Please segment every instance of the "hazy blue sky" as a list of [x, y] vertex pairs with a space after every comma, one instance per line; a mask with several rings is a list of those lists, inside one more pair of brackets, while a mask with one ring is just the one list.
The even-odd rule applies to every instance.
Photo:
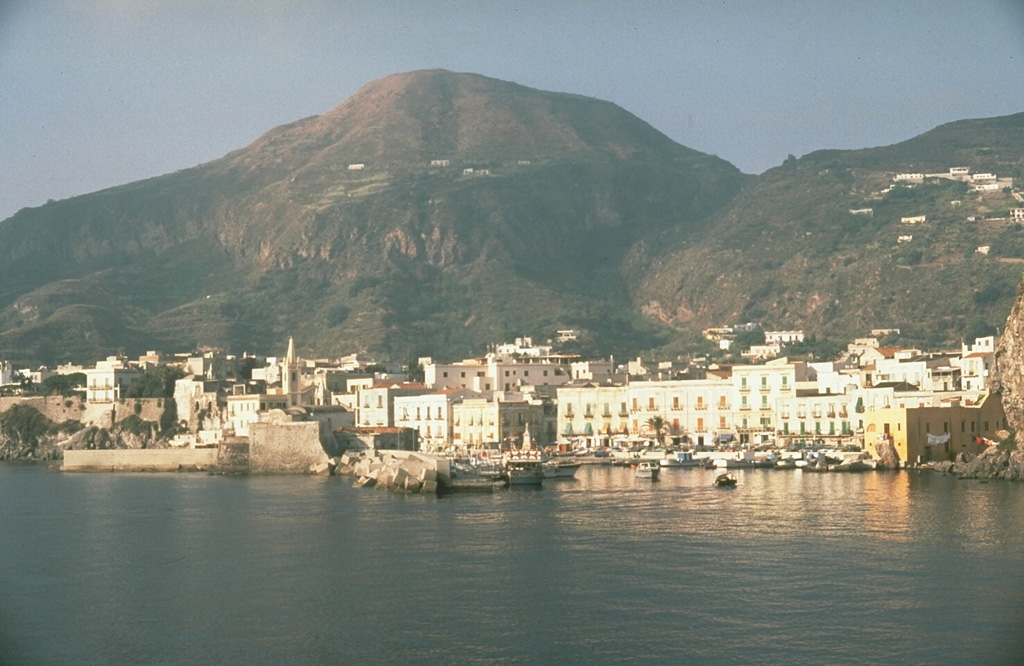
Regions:
[[759, 173], [793, 155], [825, 148], [859, 148], [897, 143], [947, 121], [1024, 112], [1024, 0], [816, 1], [632, 2], [628, 0], [466, 2], [379, 0], [360, 2], [137, 0], [0, 0], [0, 220], [20, 209], [196, 165], [243, 146], [276, 125], [331, 110], [367, 82], [397, 72], [431, 67], [478, 73], [552, 91], [576, 93], [613, 101], [684, 145], [724, 157], [748, 173]]

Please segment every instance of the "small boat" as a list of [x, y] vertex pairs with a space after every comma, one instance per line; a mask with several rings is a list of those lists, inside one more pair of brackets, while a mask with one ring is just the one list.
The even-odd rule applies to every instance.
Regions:
[[635, 476], [638, 478], [648, 478], [652, 480], [657, 480], [660, 469], [660, 464], [650, 461], [640, 461], [636, 467]]
[[737, 484], [737, 478], [731, 473], [719, 474], [715, 479], [714, 485], [718, 487], [735, 487]]
[[795, 469], [797, 466], [797, 461], [791, 458], [782, 458], [775, 462], [775, 467], [778, 469]]
[[558, 479], [570, 479], [574, 478], [576, 471], [581, 467], [581, 463], [575, 463], [564, 461], [550, 461], [544, 464], [543, 469], [545, 478]]

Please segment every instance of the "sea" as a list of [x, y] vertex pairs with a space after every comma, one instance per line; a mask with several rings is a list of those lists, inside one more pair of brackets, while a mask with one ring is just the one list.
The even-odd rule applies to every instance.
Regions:
[[0, 464], [0, 664], [343, 664], [597, 665], [607, 664], [1024, 664], [1024, 483], [965, 481], [933, 472], [806, 473], [796, 470], [739, 470], [737, 488], [715, 488], [711, 469], [666, 469], [657, 481], [635, 478], [630, 468], [585, 465], [571, 481], [546, 481], [541, 489], [497, 489], [492, 494], [406, 495], [353, 486], [351, 478], [319, 476], [224, 476], [200, 474], [68, 474], [37, 464]]

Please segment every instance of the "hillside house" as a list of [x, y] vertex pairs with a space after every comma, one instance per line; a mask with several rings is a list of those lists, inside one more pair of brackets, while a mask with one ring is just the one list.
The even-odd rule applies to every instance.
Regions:
[[435, 159], [430, 161], [430, 166], [437, 167], [446, 167], [450, 166], [450, 160], [446, 159]]
[[364, 163], [354, 163], [348, 165], [347, 169], [351, 171], [362, 170], [366, 167]]
[[926, 222], [926, 215], [920, 215], [914, 216], [901, 217], [901, 224], [911, 225], [922, 224]]

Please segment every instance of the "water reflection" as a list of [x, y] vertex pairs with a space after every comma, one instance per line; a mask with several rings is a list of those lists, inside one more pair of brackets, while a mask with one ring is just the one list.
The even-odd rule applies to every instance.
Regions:
[[897, 473], [807, 474], [798, 471], [740, 470], [735, 490], [715, 489], [710, 469], [665, 469], [657, 483], [637, 480], [630, 469], [586, 465], [572, 482], [546, 482], [540, 491], [433, 497], [357, 489], [341, 478], [10, 474], [0, 465], [0, 562], [0, 609], [6, 637], [17, 636], [24, 663], [465, 663], [881, 663], [1006, 663], [1019, 654], [1004, 638], [1023, 626], [1020, 572], [1024, 567], [1024, 484], [962, 482], [942, 475]]

